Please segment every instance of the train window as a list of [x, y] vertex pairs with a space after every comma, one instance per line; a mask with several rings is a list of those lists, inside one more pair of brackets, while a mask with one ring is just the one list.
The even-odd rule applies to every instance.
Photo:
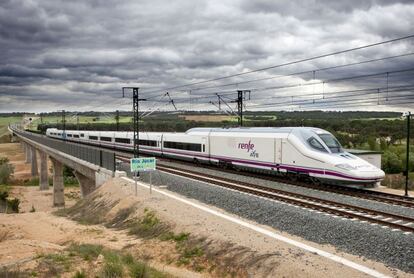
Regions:
[[115, 142], [120, 143], [130, 144], [131, 142], [132, 141], [128, 138], [115, 138]]
[[205, 152], [205, 145], [203, 143], [203, 152]]
[[157, 146], [157, 141], [153, 140], [142, 140], [140, 138], [139, 142], [139, 145], [141, 145], [155, 147]]
[[80, 137], [84, 137], [84, 134], [82, 133], [81, 132]]
[[319, 141], [314, 137], [311, 137], [307, 140], [310, 146], [315, 149], [323, 152], [327, 152], [327, 151]]
[[56, 134], [59, 136], [61, 136], [61, 133]]
[[167, 148], [179, 149], [192, 151], [201, 152], [201, 144], [192, 143], [174, 142], [164, 141], [164, 147]]
[[98, 137], [96, 136], [89, 136], [89, 139], [92, 140], [98, 140]]
[[67, 134], [67, 137], [72, 137], [72, 134]]
[[79, 138], [79, 135], [76, 134], [72, 136], [75, 138]]
[[329, 134], [319, 134], [319, 136], [331, 151], [333, 153], [338, 153], [343, 152], [342, 147], [335, 137], [333, 135]]
[[102, 137], [101, 135], [100, 139], [101, 141], [105, 141], [110, 142], [112, 141], [112, 138], [110, 137]]

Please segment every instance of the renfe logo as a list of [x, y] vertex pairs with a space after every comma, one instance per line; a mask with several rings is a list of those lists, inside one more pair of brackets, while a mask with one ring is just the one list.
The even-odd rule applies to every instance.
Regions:
[[259, 158], [259, 152], [258, 154], [254, 148], [255, 146], [253, 143], [252, 144], [250, 139], [248, 143], [239, 143], [238, 145], [238, 149], [243, 149], [247, 150], [248, 153], [250, 153], [250, 157]]
[[238, 146], [239, 149], [246, 149], [247, 151], [248, 152], [249, 152], [254, 149], [254, 147], [255, 145], [251, 143], [250, 139], [248, 143], [239, 143]]

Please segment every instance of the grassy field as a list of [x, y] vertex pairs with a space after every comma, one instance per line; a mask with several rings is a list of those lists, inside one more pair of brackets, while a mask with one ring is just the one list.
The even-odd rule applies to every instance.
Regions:
[[4, 136], [8, 131], [7, 128], [10, 123], [14, 123], [19, 122], [21, 121], [21, 117], [0, 117], [0, 137]]

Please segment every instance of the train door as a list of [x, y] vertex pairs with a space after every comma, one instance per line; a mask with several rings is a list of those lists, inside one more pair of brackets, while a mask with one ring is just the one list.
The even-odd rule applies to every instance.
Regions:
[[282, 139], [278, 138], [276, 138], [275, 141], [275, 159], [274, 163], [276, 164], [280, 164], [282, 161]]
[[204, 154], [208, 153], [206, 152], [207, 148], [207, 137], [202, 137], [202, 148], [201, 150], [203, 154]]

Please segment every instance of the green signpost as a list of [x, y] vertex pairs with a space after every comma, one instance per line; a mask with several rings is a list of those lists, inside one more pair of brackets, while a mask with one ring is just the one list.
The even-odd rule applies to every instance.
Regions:
[[152, 176], [151, 172], [156, 170], [156, 158], [154, 157], [144, 157], [142, 158], [131, 158], [130, 163], [130, 168], [132, 173], [135, 173], [135, 194], [137, 197], [137, 178], [136, 174], [139, 172], [150, 172], [150, 193], [152, 193]]
[[144, 157], [142, 158], [131, 158], [130, 162], [131, 172], [141, 172], [152, 171], [156, 170], [156, 158], [154, 157]]

